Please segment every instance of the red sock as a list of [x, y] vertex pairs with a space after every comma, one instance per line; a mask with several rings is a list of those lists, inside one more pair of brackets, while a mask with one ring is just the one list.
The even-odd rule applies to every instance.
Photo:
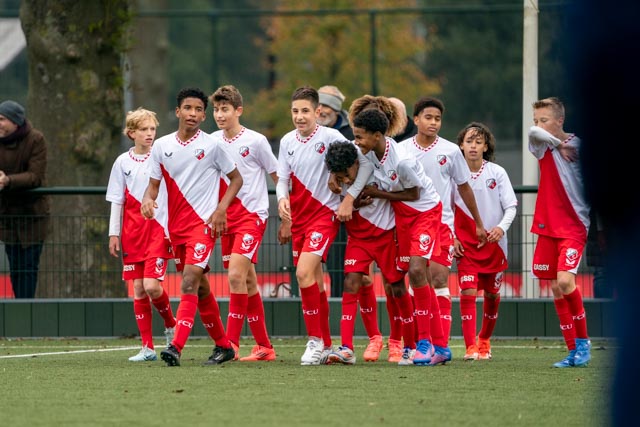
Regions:
[[134, 299], [133, 304], [134, 312], [142, 343], [142, 346], [146, 346], [150, 349], [154, 349], [152, 329], [152, 311], [148, 295], [140, 299]]
[[361, 286], [359, 291], [358, 298], [360, 306], [360, 314], [367, 334], [370, 338], [377, 335], [381, 335], [378, 325], [377, 312], [377, 301], [372, 284], [368, 286]]
[[415, 307], [414, 312], [414, 319], [416, 324], [418, 340], [429, 339], [431, 338], [430, 331], [430, 318], [429, 314], [430, 306], [430, 286], [427, 285], [420, 288], [413, 288], [414, 296], [414, 303]]
[[438, 304], [438, 300], [435, 293], [435, 289], [429, 286], [430, 294], [430, 320], [431, 340], [432, 344], [443, 348], [447, 346], [447, 342], [444, 337], [440, 313], [440, 309]]
[[387, 312], [389, 320], [390, 330], [389, 338], [398, 341], [402, 340], [403, 333], [403, 328], [402, 317], [393, 296], [386, 295], [386, 303]]
[[411, 296], [407, 291], [402, 297], [393, 297], [395, 301], [402, 320], [402, 334], [404, 341], [404, 347], [414, 348], [416, 347], [415, 338], [415, 324], [413, 314], [414, 311]]
[[449, 296], [438, 295], [437, 298], [440, 311], [440, 315], [443, 335], [447, 346], [450, 338], [451, 327], [452, 319], [451, 314], [452, 308], [452, 304]]
[[460, 305], [462, 329], [464, 341], [467, 348], [472, 345], [476, 344], [476, 295], [464, 295], [464, 294], [460, 296]]
[[247, 312], [247, 320], [253, 336], [257, 344], [264, 347], [272, 348], [272, 345], [270, 341], [266, 327], [265, 315], [263, 301], [259, 292], [248, 297]]
[[198, 308], [198, 295], [182, 294], [176, 315], [177, 325], [176, 323], [174, 338], [171, 344], [172, 344], [181, 352], [187, 341], [193, 327], [195, 315]]
[[303, 317], [306, 326], [308, 337], [322, 338], [322, 332], [320, 324], [320, 292], [317, 283], [314, 284], [306, 288], [300, 288], [300, 292], [302, 305]]
[[329, 317], [329, 305], [327, 296], [326, 292], [320, 292], [320, 316], [319, 320], [322, 333], [322, 337], [325, 347], [330, 347], [332, 344]]
[[576, 287], [572, 293], [563, 296], [568, 304], [568, 309], [572, 316], [575, 328], [575, 338], [585, 339], [588, 338], [587, 328], [586, 313], [583, 304], [582, 296], [580, 290]]
[[212, 339], [216, 345], [225, 348], [232, 347], [225, 333], [223, 323], [220, 316], [220, 312], [218, 304], [213, 294], [211, 292], [208, 296], [203, 298], [198, 301], [198, 308], [201, 320], [208, 334]]
[[174, 317], [170, 303], [169, 295], [163, 288], [163, 292], [161, 296], [155, 299], [150, 300], [154, 306], [163, 319], [165, 328], [170, 328], [175, 327], [176, 323], [176, 319]]
[[576, 348], [575, 344], [576, 332], [574, 326], [574, 322], [570, 313], [568, 303], [565, 298], [560, 298], [558, 299], [554, 299], [555, 308], [559, 319], [560, 327], [563, 337], [567, 346], [568, 350], [573, 350]]
[[341, 337], [341, 344], [353, 350], [353, 338], [355, 326], [355, 320], [358, 304], [358, 294], [353, 294], [344, 292], [342, 299], [342, 314], [340, 323]]
[[496, 299], [486, 297], [489, 294], [485, 291], [483, 306], [483, 314], [482, 325], [479, 337], [484, 339], [488, 339], [491, 337], [497, 321], [498, 315], [498, 309], [500, 302], [501, 298], [498, 293]]
[[227, 327], [226, 332], [227, 338], [237, 346], [239, 346], [239, 341], [247, 311], [248, 301], [248, 294], [230, 293], [229, 310], [227, 320]]

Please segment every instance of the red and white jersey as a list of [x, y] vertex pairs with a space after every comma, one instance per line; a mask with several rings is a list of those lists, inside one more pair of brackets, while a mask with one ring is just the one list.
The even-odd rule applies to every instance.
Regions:
[[[376, 239], [380, 237], [389, 230], [395, 228], [395, 216], [390, 202], [385, 199], [374, 198], [371, 204], [354, 210], [351, 220], [345, 222], [346, 229], [349, 237], [360, 240]], [[376, 181], [374, 176], [372, 175], [367, 185], [375, 184], [380, 188], [380, 183]]]
[[[538, 159], [540, 168], [540, 178], [531, 233], [557, 238], [567, 238], [586, 243], [587, 232], [590, 223], [589, 212], [590, 208], [584, 196], [584, 186], [579, 161], [570, 162], [565, 160], [551, 142], [559, 140], [548, 132], [538, 126], [532, 126], [529, 131], [529, 150]], [[581, 142], [577, 136], [571, 135], [565, 141], [559, 142], [579, 149]]]
[[425, 148], [418, 144], [415, 136], [399, 143], [409, 155], [415, 157], [422, 165], [425, 172], [431, 180], [443, 203], [442, 220], [454, 233], [453, 198], [453, 193], [457, 194], [453, 186], [457, 186], [468, 182], [471, 177], [471, 173], [460, 149], [456, 144], [438, 136], [430, 146]]
[[[245, 220], [249, 214], [256, 214], [264, 221], [268, 216], [269, 200], [265, 172], [271, 174], [277, 171], [277, 161], [265, 136], [252, 130], [242, 127], [241, 131], [232, 139], [227, 139], [222, 129], [211, 134], [213, 136], [222, 140], [222, 145], [231, 159], [235, 162], [243, 180], [243, 184], [227, 211], [228, 227], [232, 229], [233, 223]], [[220, 198], [224, 195], [229, 183], [228, 177], [223, 174], [221, 183]]]
[[121, 236], [122, 253], [127, 263], [141, 262], [150, 257], [166, 257], [168, 233], [167, 228], [167, 196], [166, 187], [161, 183], [157, 200], [158, 207], [153, 220], [146, 220], [140, 212], [141, 202], [145, 191], [148, 185], [151, 168], [150, 153], [139, 155], [135, 154], [133, 147], [127, 152], [121, 154], [113, 164], [107, 188], [106, 200], [112, 203], [123, 205]]
[[386, 137], [386, 146], [385, 153], [382, 159], [378, 160], [376, 154], [372, 149], [365, 157], [374, 165], [374, 176], [379, 183], [382, 190], [389, 192], [393, 192], [402, 191], [409, 188], [419, 187], [420, 191], [420, 197], [414, 201], [393, 202], [392, 207], [394, 203], [404, 204], [420, 212], [424, 212], [436, 207], [441, 200], [431, 180], [426, 174], [421, 164], [416, 160], [415, 156], [407, 154], [406, 150], [397, 144], [393, 139]]
[[[479, 171], [471, 174], [470, 185], [474, 193], [479, 213], [485, 227], [488, 231], [502, 222], [505, 209], [519, 205], [509, 178], [504, 168], [493, 162], [484, 161]], [[456, 224], [465, 223], [467, 227], [456, 227], [460, 241], [477, 242], [475, 223], [471, 213], [456, 190], [455, 195], [455, 209]], [[498, 243], [506, 258], [508, 245], [506, 232]]]
[[328, 187], [329, 172], [324, 161], [326, 152], [330, 144], [341, 141], [346, 141], [340, 132], [334, 129], [318, 125], [311, 135], [305, 138], [300, 137], [296, 129], [291, 131], [282, 137], [279, 150], [277, 175], [279, 179], [291, 180], [291, 191], [289, 195], [292, 217], [292, 233], [298, 232], [304, 225], [312, 222], [319, 217], [333, 217], [340, 203], [340, 196], [331, 192]]
[[190, 239], [202, 237], [202, 227], [217, 207], [219, 198], [220, 179], [222, 174], [226, 175], [233, 171], [236, 167], [222, 145], [222, 141], [199, 130], [189, 141], [180, 141], [176, 131], [155, 141], [151, 153], [152, 166], [151, 177], [155, 179], [164, 178], [166, 184], [168, 197], [168, 228], [173, 245], [183, 244]]

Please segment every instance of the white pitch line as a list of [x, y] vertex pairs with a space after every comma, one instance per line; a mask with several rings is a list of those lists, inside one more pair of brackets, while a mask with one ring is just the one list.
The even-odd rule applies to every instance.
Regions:
[[82, 353], [108, 352], [111, 351], [119, 351], [139, 349], [139, 345], [135, 347], [126, 347], [110, 348], [102, 349], [80, 350], [68, 351], [56, 352], [36, 353], [16, 355], [10, 355], [0, 356], [0, 359], [17, 358], [22, 358], [42, 356], [55, 355], [77, 354]]

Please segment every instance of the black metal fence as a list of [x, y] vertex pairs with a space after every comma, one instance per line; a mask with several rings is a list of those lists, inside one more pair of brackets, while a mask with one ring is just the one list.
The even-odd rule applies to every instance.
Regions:
[[[37, 298], [102, 298], [125, 297], [131, 294], [131, 289], [121, 278], [122, 263], [120, 259], [112, 257], [108, 251], [108, 240], [109, 206], [104, 199], [105, 187], [57, 187], [34, 190], [51, 194], [56, 198], [83, 195], [91, 200], [87, 203], [100, 203], [104, 205], [104, 214], [92, 215], [73, 214], [71, 205], [68, 212], [51, 215], [48, 238], [44, 242], [38, 275]], [[290, 245], [280, 245], [277, 241], [278, 220], [274, 210], [270, 217], [256, 267], [260, 289], [264, 297], [284, 297], [297, 296], [297, 288], [291, 254]], [[509, 247], [509, 268], [506, 272], [502, 295], [507, 298], [537, 298], [550, 296], [548, 288], [532, 279], [528, 262], [523, 260], [534, 251], [534, 236], [528, 231], [531, 225], [531, 215], [519, 214], [508, 231]], [[327, 290], [331, 289], [332, 296], [341, 296], [341, 282], [334, 283], [342, 277], [342, 264], [339, 255], [347, 242], [337, 239], [325, 267], [325, 281]], [[222, 266], [220, 250], [218, 244], [214, 253], [211, 257], [209, 279], [216, 295], [224, 297], [229, 294], [225, 271]], [[4, 245], [0, 242], [0, 298], [14, 298], [11, 284], [8, 260], [5, 256]], [[593, 270], [583, 260], [578, 277], [578, 283], [587, 298], [593, 296]], [[175, 273], [175, 265], [171, 262], [164, 285], [171, 296], [180, 296], [180, 275]], [[453, 295], [458, 295], [457, 274], [450, 274], [450, 288]], [[374, 274], [374, 285], [378, 296], [383, 296], [380, 274]], [[520, 186], [515, 189], [520, 199], [524, 193], [536, 192], [535, 187]], [[275, 196], [271, 194], [271, 206], [276, 207]], [[7, 221], [12, 218], [2, 216], [1, 221]], [[20, 218], [24, 222], [28, 222], [29, 218]]]

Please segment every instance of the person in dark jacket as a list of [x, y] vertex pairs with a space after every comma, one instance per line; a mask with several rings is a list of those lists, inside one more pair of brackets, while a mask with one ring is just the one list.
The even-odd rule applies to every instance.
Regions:
[[45, 139], [42, 133], [34, 128], [25, 117], [25, 108], [16, 102], [9, 100], [0, 103], [0, 239], [4, 244], [10, 268], [10, 277], [15, 298], [33, 298], [36, 291], [39, 263], [44, 241], [47, 235], [50, 209], [48, 196], [35, 194], [24, 191], [45, 185], [45, 176], [47, 161], [47, 151]]

